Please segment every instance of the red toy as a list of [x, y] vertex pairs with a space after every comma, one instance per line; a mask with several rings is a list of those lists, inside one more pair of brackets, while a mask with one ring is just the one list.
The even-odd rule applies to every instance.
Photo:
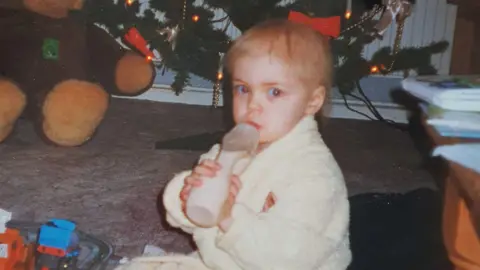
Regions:
[[23, 239], [20, 235], [18, 230], [12, 229], [6, 229], [5, 233], [0, 234], [0, 269], [5, 270], [33, 270], [35, 261], [34, 258], [35, 251], [34, 248], [34, 244], [28, 244], [24, 243]]

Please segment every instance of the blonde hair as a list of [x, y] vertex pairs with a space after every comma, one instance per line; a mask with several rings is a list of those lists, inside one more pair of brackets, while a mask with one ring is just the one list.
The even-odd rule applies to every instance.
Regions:
[[268, 20], [253, 27], [247, 31], [235, 41], [227, 53], [224, 61], [226, 69], [231, 75], [234, 72], [236, 60], [247, 55], [267, 52], [271, 55], [279, 59], [289, 66], [299, 77], [306, 87], [313, 90], [321, 86], [325, 87], [325, 100], [321, 109], [317, 114], [317, 120], [320, 124], [321, 129], [326, 125], [326, 116], [331, 110], [331, 105], [329, 102], [333, 78], [333, 66], [331, 50], [328, 38], [306, 25], [286, 20]]
[[230, 74], [234, 72], [236, 60], [246, 55], [268, 52], [270, 55], [279, 59], [289, 66], [308, 88], [316, 88], [320, 86], [324, 86], [328, 94], [332, 84], [332, 58], [328, 39], [324, 36], [310, 27], [306, 25], [285, 20], [269, 20], [254, 26], [237, 39], [227, 53], [225, 59], [225, 67]]

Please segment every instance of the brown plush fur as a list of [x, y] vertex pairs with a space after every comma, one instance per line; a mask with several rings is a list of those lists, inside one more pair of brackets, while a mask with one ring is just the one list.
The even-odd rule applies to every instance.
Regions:
[[[80, 20], [67, 15], [69, 10], [82, 8], [83, 0], [17, 0], [22, 2], [24, 9], [19, 8], [10, 0], [9, 6], [5, 7], [0, 0], [0, 28], [3, 32], [0, 36], [0, 77], [0, 143], [10, 134], [18, 117], [24, 111], [26, 117], [32, 120], [40, 136], [48, 143], [60, 146], [80, 146], [91, 138], [100, 124], [108, 107], [109, 95], [137, 95], [149, 89], [155, 77], [155, 67], [144, 56], [124, 48], [104, 30], [92, 24], [85, 24]], [[42, 49], [47, 39], [58, 43], [58, 58], [43, 57]]]
[[0, 138], [0, 142], [4, 140], [8, 136], [12, 130], [15, 122], [22, 112], [25, 106], [26, 102], [25, 96], [21, 90], [13, 83], [7, 80], [0, 79]]
[[75, 80], [68, 80], [60, 83], [50, 92], [46, 98], [42, 108], [43, 120], [43, 124], [42, 128], [45, 135], [49, 140], [61, 146], [74, 146], [83, 144], [90, 138], [101, 121], [108, 106], [108, 94], [98, 85], [87, 82]]
[[[140, 57], [136, 54], [132, 53], [126, 53], [122, 59], [120, 59], [117, 65], [115, 77], [116, 84], [120, 92], [124, 94], [136, 94], [138, 91], [138, 85], [148, 85], [152, 79], [151, 68], [146, 59]], [[133, 70], [132, 67], [137, 67]]]
[[65, 0], [61, 1], [57, 0], [24, 0], [24, 6], [29, 10], [48, 17], [53, 18], [63, 18], [67, 17], [69, 10], [77, 9], [81, 9], [83, 6], [83, 0]]

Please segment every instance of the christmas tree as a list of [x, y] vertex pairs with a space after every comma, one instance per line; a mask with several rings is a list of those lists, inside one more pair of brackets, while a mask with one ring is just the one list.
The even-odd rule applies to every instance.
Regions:
[[[88, 21], [104, 26], [114, 37], [122, 37], [130, 28], [135, 28], [160, 55], [160, 61], [154, 61], [160, 70], [168, 69], [176, 74], [171, 87], [179, 95], [189, 83], [189, 77], [193, 74], [212, 82], [218, 87], [221, 82], [221, 57], [228, 49], [232, 41], [223, 29], [217, 29], [214, 24], [224, 20], [243, 32], [262, 20], [273, 18], [289, 18], [293, 11], [305, 20], [310, 20], [310, 24], [319, 24], [329, 32], [333, 32], [331, 40], [335, 63], [335, 85], [342, 94], [351, 94], [357, 87], [360, 79], [373, 73], [384, 74], [399, 71], [414, 71], [418, 74], [435, 74], [436, 70], [431, 64], [431, 55], [445, 51], [448, 42], [438, 42], [422, 48], [413, 47], [400, 49], [400, 44], [404, 22], [410, 14], [414, 3], [410, 0], [390, 0], [383, 3], [379, 0], [289, 0], [202, 0], [112, 0], [94, 0], [87, 2]], [[395, 46], [382, 48], [369, 60], [365, 59], [362, 53], [364, 46], [381, 37], [382, 32], [396, 19], [397, 33]], [[220, 10], [227, 15], [219, 20], [214, 20], [215, 10]]]
[[[267, 19], [283, 18], [309, 24], [330, 37], [335, 63], [334, 86], [338, 88], [344, 99], [346, 107], [349, 108], [347, 97], [363, 101], [371, 111], [375, 118], [404, 130], [404, 127], [382, 117], [364, 93], [360, 85], [360, 78], [374, 74], [387, 74], [399, 71], [408, 72], [413, 71], [420, 75], [435, 74], [436, 70], [431, 63], [432, 55], [443, 52], [449, 46], [446, 41], [437, 42], [421, 48], [416, 47], [400, 48], [404, 22], [411, 14], [415, 0], [216, 0], [90, 0], [87, 4], [87, 19], [106, 28], [113, 36], [121, 38], [132, 29], [146, 39], [151, 49], [159, 52], [159, 60], [154, 62], [160, 71], [167, 69], [175, 74], [171, 88], [177, 94], [181, 94], [185, 87], [189, 85], [189, 79], [193, 74], [213, 83], [213, 104], [215, 108], [220, 98], [221, 87], [228, 89], [227, 77], [224, 78], [221, 63], [222, 55], [226, 53], [233, 40], [226, 32], [228, 25], [236, 27], [240, 32], [244, 32], [257, 23]], [[156, 143], [156, 149], [181, 149], [206, 151], [221, 139], [225, 132], [216, 132], [175, 139]], [[369, 59], [364, 58], [363, 50], [366, 45], [379, 38], [393, 21], [398, 25], [394, 46], [382, 48]], [[226, 129], [231, 128], [230, 91], [224, 91]], [[221, 18], [215, 18], [215, 11], [226, 15]], [[220, 22], [227, 26], [222, 28], [215, 27]], [[136, 47], [145, 47], [142, 43]], [[138, 48], [140, 52], [147, 50]]]

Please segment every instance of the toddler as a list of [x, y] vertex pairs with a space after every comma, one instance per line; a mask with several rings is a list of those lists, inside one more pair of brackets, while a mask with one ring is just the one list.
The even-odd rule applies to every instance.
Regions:
[[255, 26], [235, 41], [225, 58], [226, 68], [232, 76], [233, 102], [233, 115], [236, 123], [249, 123], [258, 128], [260, 135], [260, 145], [255, 157], [246, 169], [232, 178], [229, 198], [225, 203], [225, 211], [217, 226], [210, 228], [195, 227], [184, 215], [184, 206], [192, 186], [201, 186], [203, 177], [213, 177], [220, 166], [214, 160], [219, 151], [219, 145], [215, 145], [208, 153], [202, 155], [198, 164], [192, 171], [186, 171], [177, 175], [168, 183], [163, 197], [167, 213], [167, 221], [173, 226], [193, 235], [198, 251], [190, 255], [170, 255], [158, 257], [142, 257], [134, 259], [120, 269], [255, 270], [345, 270], [351, 261], [349, 241], [349, 203], [343, 176], [334, 158], [322, 139], [314, 115], [321, 110], [331, 86], [332, 74], [332, 62], [328, 40], [308, 26], [284, 20], [272, 20]]

